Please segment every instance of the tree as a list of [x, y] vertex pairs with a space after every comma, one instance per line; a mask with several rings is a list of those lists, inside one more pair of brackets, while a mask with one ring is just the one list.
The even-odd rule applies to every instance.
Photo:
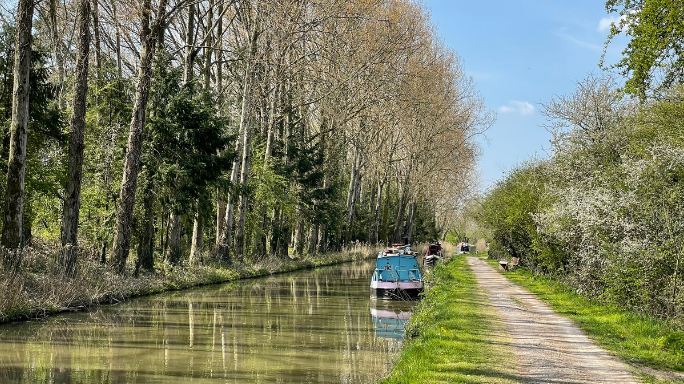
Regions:
[[[180, 221], [183, 212], [196, 210], [198, 215], [206, 214], [196, 203], [197, 199], [207, 194], [209, 189], [232, 162], [232, 152], [220, 151], [229, 144], [228, 137], [222, 133], [223, 121], [217, 117], [217, 112], [208, 95], [199, 88], [199, 79], [188, 82], [182, 81], [181, 76], [185, 77], [179, 68], [171, 68], [168, 54], [163, 54], [157, 60], [150, 107], [150, 116], [147, 126], [148, 138], [142, 160], [146, 171], [145, 189], [149, 192], [146, 198], [153, 194], [159, 196], [163, 205], [171, 209], [172, 223], [170, 230], [179, 232], [169, 236], [169, 243], [167, 247], [167, 260], [173, 263], [179, 263], [181, 254], [180, 233]], [[143, 233], [150, 233], [149, 226], [151, 222], [149, 214], [145, 213]], [[149, 238], [144, 234], [141, 238], [141, 244], [149, 244]], [[145, 201], [145, 210], [151, 207], [152, 203]], [[150, 185], [156, 185], [155, 191], [151, 190]]]
[[[10, 148], [7, 177], [7, 183], [5, 201], [5, 209], [1, 245], [11, 250], [16, 250], [23, 244], [24, 187], [26, 166], [26, 153], [29, 117], [29, 96], [30, 92], [29, 77], [31, 67], [32, 33], [32, 24], [34, 5], [32, 0], [19, 0], [17, 7], [14, 64], [13, 74], [14, 78]], [[17, 266], [19, 261], [16, 255], [13, 263]]]
[[78, 240], [78, 226], [81, 201], [80, 197], [81, 193], [83, 159], [84, 153], [84, 138], [88, 81], [88, 59], [90, 43], [90, 31], [89, 27], [90, 13], [90, 0], [80, 0], [78, 12], [79, 27], [78, 57], [76, 67], [76, 78], [74, 84], [72, 113], [70, 120], [70, 136], [68, 154], [68, 171], [63, 215], [62, 236], [63, 255], [61, 261], [67, 275], [73, 276], [75, 272]]
[[116, 216], [116, 231], [113, 245], [110, 255], [110, 263], [116, 272], [120, 274], [124, 273], [130, 248], [133, 208], [135, 200], [137, 181], [140, 168], [140, 160], [145, 122], [145, 115], [152, 78], [152, 63], [160, 34], [164, 32], [163, 25], [165, 20], [167, 0], [160, 0], [156, 12], [157, 16], [153, 23], [151, 19], [152, 9], [151, 0], [144, 0], [140, 10], [141, 24], [141, 36], [142, 49], [133, 110], [130, 125], [129, 136], [120, 194], [120, 202]]
[[652, 96], [659, 96], [661, 92], [684, 80], [684, 0], [607, 0], [606, 5], [607, 12], [619, 12], [620, 20], [617, 24], [613, 24], [606, 42], [606, 46], [617, 36], [624, 33], [631, 39], [623, 53], [623, 58], [613, 66], [628, 78], [624, 89], [627, 93], [638, 96], [642, 99]]

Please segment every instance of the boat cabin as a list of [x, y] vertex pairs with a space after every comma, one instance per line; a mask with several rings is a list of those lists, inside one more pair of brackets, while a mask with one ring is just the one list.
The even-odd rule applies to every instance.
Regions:
[[396, 253], [389, 253], [384, 256], [378, 256], [371, 283], [371, 297], [382, 299], [415, 299], [423, 290], [423, 282], [421, 273], [415, 256]]

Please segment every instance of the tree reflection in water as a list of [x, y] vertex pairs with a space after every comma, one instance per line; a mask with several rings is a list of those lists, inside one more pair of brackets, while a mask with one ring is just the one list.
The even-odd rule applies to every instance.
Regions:
[[97, 308], [90, 312], [67, 314], [40, 321], [0, 326], [0, 383], [112, 383], [156, 383], [319, 382], [361, 383], [372, 382], [387, 374], [401, 345], [401, 340], [377, 337], [369, 309], [369, 277], [374, 267], [372, 260], [337, 266], [136, 299], [124, 304]]

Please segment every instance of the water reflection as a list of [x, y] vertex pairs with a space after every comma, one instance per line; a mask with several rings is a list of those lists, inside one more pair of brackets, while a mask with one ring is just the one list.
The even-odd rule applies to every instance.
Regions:
[[412, 314], [411, 311], [415, 303], [410, 302], [379, 300], [371, 300], [371, 304], [370, 311], [375, 329], [378, 337], [390, 339], [403, 340], [407, 323]]
[[102, 307], [87, 313], [69, 314], [31, 323], [0, 326], [0, 383], [188, 383], [251, 383], [330, 382], [349, 383], [368, 383], [386, 375], [401, 345], [400, 340], [377, 337], [373, 320], [369, 313], [369, 277], [375, 265], [369, 261], [339, 266], [138, 299], [116, 306]]

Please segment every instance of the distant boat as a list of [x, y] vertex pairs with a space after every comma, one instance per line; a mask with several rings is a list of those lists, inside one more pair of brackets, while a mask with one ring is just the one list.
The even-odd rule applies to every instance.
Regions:
[[370, 292], [371, 298], [380, 299], [403, 300], [414, 300], [418, 298], [419, 294], [423, 292], [424, 286], [421, 273], [415, 256], [408, 245], [401, 245], [403, 246], [389, 248], [384, 251], [379, 253], [370, 286]]
[[434, 267], [439, 260], [443, 258], [444, 254], [443, 249], [440, 243], [436, 242], [429, 245], [423, 258], [423, 266], [428, 265], [426, 266]]
[[477, 253], [476, 249], [476, 245], [473, 245], [466, 242], [462, 242], [457, 245], [457, 254], [473, 254]]

